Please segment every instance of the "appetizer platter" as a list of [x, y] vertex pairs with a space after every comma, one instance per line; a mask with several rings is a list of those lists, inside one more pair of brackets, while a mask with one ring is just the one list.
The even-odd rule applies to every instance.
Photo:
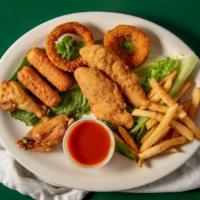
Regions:
[[49, 21], [31, 30], [15, 42], [1, 58], [0, 91], [0, 107], [1, 141], [14, 158], [28, 169], [47, 182], [54, 185], [98, 191], [110, 191], [134, 188], [150, 183], [161, 178], [174, 171], [190, 158], [199, 146], [200, 133], [199, 124], [200, 85], [199, 59], [191, 49], [173, 34], [161, 27], [148, 21], [136, 17], [115, 13], [93, 12], [66, 15]]

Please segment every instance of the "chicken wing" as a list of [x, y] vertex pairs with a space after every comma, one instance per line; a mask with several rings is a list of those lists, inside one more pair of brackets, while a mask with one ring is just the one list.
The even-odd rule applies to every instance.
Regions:
[[139, 83], [139, 79], [136, 74], [135, 74], [129, 70], [128, 69], [128, 68], [118, 56], [114, 54], [111, 50], [107, 49], [101, 45], [89, 45], [80, 49], [80, 54], [87, 63], [88, 63], [89, 67], [98, 69], [100, 70], [118, 85], [121, 90], [125, 95], [130, 103], [134, 105], [136, 107], [144, 106], [145, 108], [148, 104], [148, 102], [145, 96], [144, 92]]
[[106, 120], [111, 123], [117, 125], [121, 126], [125, 126], [127, 128], [131, 128], [133, 124], [133, 119], [130, 113], [127, 112], [125, 108], [125, 104], [121, 93], [116, 84], [114, 83], [102, 74], [99, 70], [90, 68], [82, 67], [75, 70], [75, 78], [77, 81], [84, 95], [88, 98], [91, 108], [92, 113], [94, 113], [97, 118]]
[[7, 82], [9, 81], [5, 81], [1, 83], [0, 84], [0, 108], [7, 111], [13, 111], [16, 109], [26, 110], [26, 111], [34, 113], [37, 117], [41, 118], [44, 114], [40, 105], [37, 104], [25, 91], [20, 85], [18, 82], [13, 81]]
[[59, 115], [55, 117], [47, 120], [36, 125], [27, 133], [25, 137], [18, 139], [16, 143], [18, 144], [20, 148], [36, 152], [45, 152], [49, 151], [58, 144], [62, 141], [64, 134], [68, 127], [68, 123], [70, 119], [65, 115]]

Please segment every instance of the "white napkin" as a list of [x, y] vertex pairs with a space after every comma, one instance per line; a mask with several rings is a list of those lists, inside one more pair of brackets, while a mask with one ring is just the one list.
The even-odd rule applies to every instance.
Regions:
[[[59, 188], [48, 184], [42, 181], [37, 177], [22, 166], [16, 161], [12, 157], [3, 147], [0, 143], [0, 182], [9, 188], [14, 189], [23, 194], [29, 195], [35, 199], [42, 200], [81, 200], [89, 192], [80, 190], [65, 188]], [[164, 178], [148, 185], [138, 188], [122, 192], [142, 193], [153, 192], [174, 192], [185, 191], [193, 189], [200, 188], [200, 151], [197, 151], [193, 157], [188, 161], [180, 168], [171, 174]]]

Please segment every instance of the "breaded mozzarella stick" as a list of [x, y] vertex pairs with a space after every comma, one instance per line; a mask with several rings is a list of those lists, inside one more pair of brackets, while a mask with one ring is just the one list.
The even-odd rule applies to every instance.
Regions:
[[17, 76], [18, 80], [29, 90], [45, 104], [50, 107], [55, 106], [61, 101], [61, 99], [57, 92], [52, 89], [31, 67], [25, 66], [18, 72]]
[[60, 91], [65, 91], [69, 89], [71, 87], [72, 83], [72, 78], [66, 73], [58, 68], [51, 62], [46, 54], [45, 50], [44, 50], [37, 47], [30, 50], [27, 55], [27, 58], [30, 64], [32, 64], [35, 69], [42, 75], [53, 85]]

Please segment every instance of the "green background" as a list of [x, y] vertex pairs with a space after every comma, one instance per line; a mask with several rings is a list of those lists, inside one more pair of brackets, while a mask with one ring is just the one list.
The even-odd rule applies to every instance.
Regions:
[[[102, 0], [98, 1], [92, 0], [39, 0], [11, 0], [9, 1], [1, 1], [0, 6], [0, 57], [14, 41], [26, 32], [39, 24], [55, 17], [74, 12], [89, 11], [108, 11], [119, 12], [137, 16], [150, 20], [166, 28], [174, 33], [184, 41], [195, 51], [198, 56], [200, 56], [200, 0], [129, 0]], [[91, 193], [85, 197], [88, 199], [96, 200], [101, 199], [139, 199], [143, 200], [150, 199], [154, 200], [163, 199], [161, 200], [169, 199], [173, 200], [188, 199], [200, 199], [200, 190], [196, 190], [190, 192], [167, 194], [135, 194], [113, 193]], [[0, 185], [0, 199], [14, 199], [16, 200], [31, 199], [30, 197], [22, 195], [15, 191], [9, 189], [2, 185]]]

